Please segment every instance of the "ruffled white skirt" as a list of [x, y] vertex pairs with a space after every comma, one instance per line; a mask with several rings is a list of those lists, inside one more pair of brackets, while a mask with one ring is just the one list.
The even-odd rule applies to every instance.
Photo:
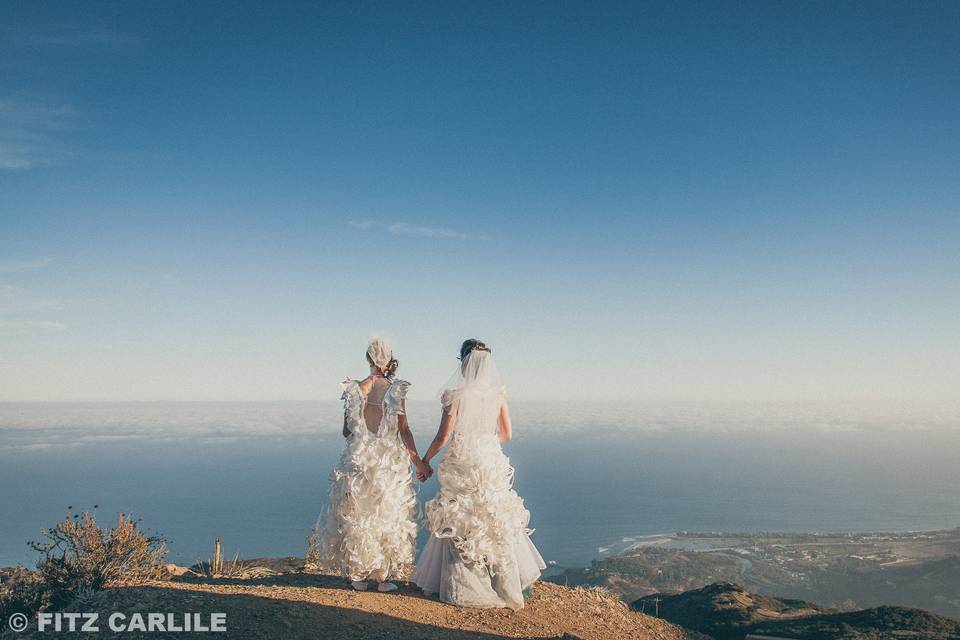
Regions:
[[321, 514], [314, 532], [309, 538], [310, 547], [307, 562], [312, 568], [333, 572], [357, 581], [372, 579], [383, 581], [390, 579], [404, 579], [409, 575], [414, 559], [416, 530], [415, 511], [416, 497], [412, 486], [408, 455], [396, 437], [354, 436], [348, 443], [339, 463], [331, 472], [328, 510]]
[[421, 553], [411, 580], [429, 595], [439, 595], [441, 600], [458, 606], [480, 608], [508, 607], [515, 610], [524, 607], [523, 591], [535, 583], [546, 566], [540, 554], [528, 536], [521, 533], [513, 545], [514, 560], [504, 566], [483, 566], [464, 562], [456, 550], [451, 539], [432, 536]]
[[541, 556], [529, 538], [529, 513], [520, 497], [512, 488], [513, 470], [496, 437], [492, 437], [455, 442], [438, 469], [440, 489], [436, 497], [426, 504], [427, 526], [431, 536], [418, 561], [411, 580], [425, 592], [439, 595], [441, 600], [455, 605], [481, 608], [504, 607], [518, 609], [523, 607], [523, 591], [537, 580], [545, 566]]

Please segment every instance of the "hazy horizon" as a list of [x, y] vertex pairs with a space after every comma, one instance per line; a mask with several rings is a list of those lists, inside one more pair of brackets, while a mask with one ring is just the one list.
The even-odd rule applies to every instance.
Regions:
[[[960, 421], [931, 415], [847, 414], [785, 411], [762, 419], [746, 411], [705, 412], [693, 407], [663, 408], [638, 414], [627, 407], [605, 403], [517, 403], [513, 406], [515, 437], [504, 448], [516, 470], [516, 488], [531, 511], [534, 540], [546, 558], [568, 566], [584, 566], [604, 548], [613, 548], [624, 537], [683, 530], [890, 531], [944, 529], [960, 526], [960, 469], [954, 462], [960, 442]], [[305, 537], [325, 502], [328, 471], [342, 451], [341, 405], [330, 403], [223, 403], [34, 404], [27, 407], [0, 404], [0, 497], [13, 515], [0, 521], [0, 565], [31, 561], [33, 555], [24, 542], [60, 518], [69, 504], [80, 510], [96, 505], [105, 522], [119, 512], [136, 514], [149, 529], [171, 536], [172, 559], [190, 564], [203, 556], [214, 536], [245, 558], [303, 554]], [[435, 402], [411, 402], [408, 410], [412, 431], [421, 447], [435, 434], [439, 413]], [[432, 478], [418, 493], [423, 501], [434, 494], [437, 480]]]
[[[591, 436], [599, 442], [611, 442], [638, 434], [688, 435], [695, 434], [790, 434], [817, 437], [847, 434], [896, 435], [906, 442], [939, 434], [960, 434], [960, 403], [938, 408], [884, 403], [842, 403], [632, 402], [516, 401], [510, 407], [517, 436], [546, 439]], [[331, 399], [308, 401], [246, 401], [0, 402], [0, 449], [57, 448], [137, 440], [210, 441], [270, 437], [319, 439], [340, 435], [343, 403]], [[436, 401], [411, 399], [406, 407], [409, 423], [418, 443], [430, 442], [439, 424], [440, 410]]]

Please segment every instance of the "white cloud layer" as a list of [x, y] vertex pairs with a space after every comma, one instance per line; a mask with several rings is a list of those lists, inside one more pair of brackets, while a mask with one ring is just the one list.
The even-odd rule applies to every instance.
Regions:
[[[866, 436], [887, 433], [922, 434], [926, 432], [960, 432], [960, 415], [956, 411], [940, 412], [921, 407], [858, 405], [773, 403], [762, 405], [739, 403], [570, 403], [516, 402], [511, 405], [515, 423], [522, 425], [524, 431], [542, 436], [581, 433], [621, 440], [628, 434], [730, 434], [789, 433], [799, 437], [820, 438], [839, 433], [860, 433]], [[314, 402], [255, 402], [211, 403], [179, 402], [57, 403], [0, 403], [0, 419], [9, 445], [0, 449], [46, 445], [69, 446], [126, 440], [171, 440], [321, 437], [340, 438], [337, 426], [342, 419], [342, 405], [335, 401]], [[438, 404], [432, 401], [412, 401], [407, 407], [417, 439], [426, 439], [434, 434]]]

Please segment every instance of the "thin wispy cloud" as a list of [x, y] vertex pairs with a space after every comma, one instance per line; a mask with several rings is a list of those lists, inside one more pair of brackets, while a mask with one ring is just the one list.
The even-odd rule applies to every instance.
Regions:
[[12, 320], [0, 319], [0, 336], [19, 336], [42, 333], [55, 333], [60, 332], [66, 329], [66, 325], [60, 322], [44, 320]]
[[42, 258], [38, 259], [16, 260], [0, 262], [0, 274], [6, 274], [41, 269], [49, 265], [53, 262], [53, 258]]
[[[68, 132], [77, 128], [75, 108], [69, 102], [34, 95], [14, 94], [0, 94], [0, 171], [23, 171], [60, 164], [76, 155], [68, 139]], [[19, 72], [32, 72], [32, 62], [44, 56], [62, 58], [83, 55], [88, 51], [120, 51], [137, 47], [142, 43], [139, 37], [102, 28], [67, 24], [53, 24], [37, 30], [20, 29], [13, 25], [0, 26], [0, 66]]]
[[12, 33], [8, 31], [6, 35], [7, 43], [13, 46], [36, 48], [75, 48], [84, 47], [117, 48], [136, 46], [141, 43], [141, 39], [131, 34], [117, 32], [101, 29], [67, 25], [59, 25], [40, 31]]
[[4, 284], [0, 286], [0, 314], [4, 315], [43, 312], [57, 310], [62, 306], [59, 300], [36, 295], [22, 287], [13, 285]]
[[12, 285], [0, 285], [0, 300], [12, 298], [21, 295], [25, 292], [25, 288]]
[[65, 134], [74, 127], [75, 110], [73, 106], [62, 101], [21, 95], [17, 96], [0, 96], [0, 170], [27, 170], [57, 163], [72, 155], [64, 139]]
[[[50, 312], [61, 309], [62, 305], [60, 300], [43, 295], [23, 286], [0, 282], [0, 337], [18, 336], [47, 333], [61, 331], [67, 327], [63, 323], [42, 317]], [[9, 261], [0, 263], [0, 273], [17, 273], [43, 268], [53, 261], [48, 258], [31, 260]]]
[[355, 229], [362, 230], [368, 230], [374, 228], [374, 222], [365, 221], [359, 222], [355, 221], [351, 221], [347, 224]]
[[405, 223], [395, 223], [387, 226], [387, 231], [394, 234], [401, 235], [413, 235], [425, 237], [467, 239], [467, 233], [454, 229], [412, 225]]
[[415, 225], [403, 222], [397, 223], [382, 223], [370, 221], [352, 221], [348, 224], [355, 229], [364, 230], [376, 230], [391, 234], [432, 238], [467, 239], [468, 233], [456, 229]]

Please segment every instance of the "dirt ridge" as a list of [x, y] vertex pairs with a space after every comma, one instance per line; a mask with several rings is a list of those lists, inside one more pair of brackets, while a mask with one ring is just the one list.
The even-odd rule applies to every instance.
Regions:
[[[355, 592], [339, 577], [298, 572], [243, 579], [215, 579], [185, 575], [171, 580], [111, 589], [79, 598], [66, 610], [98, 614], [100, 630], [116, 637], [106, 626], [112, 612], [123, 612], [128, 618], [135, 613], [198, 613], [207, 618], [212, 613], [226, 613], [227, 633], [216, 633], [216, 637], [249, 640], [268, 638], [350, 640], [385, 638], [463, 640], [530, 639], [573, 637], [588, 640], [634, 639], [639, 640], [705, 640], [705, 636], [641, 613], [632, 612], [618, 597], [599, 589], [571, 588], [539, 581], [525, 608], [515, 612], [504, 609], [480, 610], [454, 607], [425, 596], [412, 585], [401, 583], [400, 589], [394, 593]], [[123, 638], [197, 637], [197, 633], [145, 633], [134, 631], [121, 634]], [[50, 632], [37, 632], [35, 621], [28, 630], [15, 637], [48, 637]]]

